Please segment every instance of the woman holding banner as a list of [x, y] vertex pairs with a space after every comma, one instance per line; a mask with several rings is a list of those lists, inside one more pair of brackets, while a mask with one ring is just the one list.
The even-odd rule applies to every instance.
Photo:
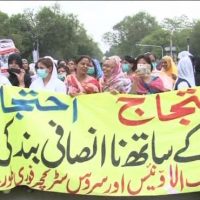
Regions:
[[63, 82], [57, 78], [57, 71], [56, 67], [52, 58], [48, 56], [41, 58], [37, 61], [36, 65], [37, 67], [37, 72], [38, 78], [32, 82], [32, 83], [30, 86], [31, 89], [38, 90], [44, 90], [48, 91], [64, 93], [66, 94], [66, 87], [64, 83], [65, 82]]
[[75, 60], [75, 74], [71, 74], [67, 76], [65, 82], [67, 86], [67, 90], [69, 95], [72, 97], [82, 94], [88, 94], [101, 92], [101, 88], [99, 83], [98, 80], [93, 77], [89, 75], [88, 76], [88, 71], [91, 64], [91, 59], [89, 56], [85, 55], [84, 55], [82, 56], [81, 56]]
[[141, 94], [139, 95], [147, 94], [151, 94], [158, 93], [166, 91], [164, 84], [160, 77], [152, 72], [153, 68], [153, 66], [150, 59], [148, 55], [141, 55], [136, 58], [137, 67], [136, 74], [133, 79], [133, 82], [132, 89], [131, 93], [136, 94]]
[[123, 73], [121, 65], [122, 65], [120, 57], [116, 56], [114, 56], [107, 58], [103, 63], [103, 71], [104, 75], [103, 76], [100, 80], [102, 86], [103, 92], [111, 92], [112, 94], [123, 93], [129, 93], [131, 89], [131, 84], [132, 86], [131, 80]]

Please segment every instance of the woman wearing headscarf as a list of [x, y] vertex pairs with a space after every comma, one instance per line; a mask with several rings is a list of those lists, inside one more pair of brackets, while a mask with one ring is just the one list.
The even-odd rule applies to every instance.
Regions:
[[192, 63], [194, 75], [196, 73], [195, 68], [195, 57], [188, 51], [181, 51], [178, 55], [178, 60], [182, 59], [184, 57], [189, 57]]
[[179, 51], [178, 58], [179, 60], [183, 58], [184, 57], [189, 56], [187, 57], [192, 57], [193, 56], [190, 52], [186, 51], [181, 51], [180, 53]]
[[91, 59], [91, 64], [88, 69], [87, 74], [97, 79], [98, 80], [103, 76], [103, 72], [101, 68], [101, 66], [98, 60], [96, 59]]
[[148, 55], [141, 55], [136, 58], [137, 66], [136, 74], [133, 80], [132, 90], [131, 93], [143, 95], [144, 94], [151, 94], [158, 93], [166, 91], [166, 90], [164, 87], [163, 81], [160, 78], [160, 77], [154, 74], [152, 74], [153, 67], [151, 63], [151, 61]]
[[132, 84], [130, 79], [126, 77], [122, 70], [120, 57], [116, 56], [111, 56], [113, 57], [110, 57], [103, 62], [103, 71], [104, 75], [103, 76], [100, 80], [102, 87], [103, 92], [110, 92], [114, 94], [117, 93], [129, 93], [131, 89], [131, 86]]
[[188, 56], [185, 56], [180, 59], [178, 63], [178, 77], [176, 81], [174, 86], [174, 90], [178, 90], [180, 89], [194, 87], [195, 85], [195, 80], [194, 76], [193, 67], [191, 60]]
[[101, 88], [99, 83], [98, 80], [91, 76], [87, 74], [89, 68], [91, 64], [91, 59], [90, 57], [86, 55], [82, 55], [75, 60], [75, 74], [71, 74], [66, 77], [65, 82], [67, 86], [67, 90], [69, 95], [73, 97], [82, 94], [89, 94], [101, 92]]
[[22, 87], [27, 88], [29, 87], [31, 83], [31, 79], [30, 75], [26, 73], [26, 72], [23, 68], [23, 66], [22, 59], [20, 55], [16, 53], [9, 55], [8, 60], [8, 70], [9, 74], [8, 78], [11, 84], [14, 86]]
[[172, 58], [169, 56], [164, 56], [161, 60], [161, 67], [162, 65], [161, 72], [160, 70], [159, 76], [162, 80], [164, 84], [164, 87], [168, 90], [172, 90], [174, 86], [175, 81], [177, 78], [178, 70], [177, 72], [177, 67], [174, 62]]
[[66, 87], [64, 83], [65, 82], [63, 82], [57, 78], [57, 70], [54, 62], [52, 58], [48, 56], [41, 58], [37, 61], [36, 65], [37, 67], [37, 72], [38, 78], [35, 80], [34, 80], [30, 86], [31, 89], [38, 90], [44, 90], [48, 91], [64, 93], [66, 94]]

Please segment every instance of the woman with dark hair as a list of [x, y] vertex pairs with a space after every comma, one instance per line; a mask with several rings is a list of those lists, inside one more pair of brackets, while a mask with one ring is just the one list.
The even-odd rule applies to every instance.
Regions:
[[75, 61], [75, 74], [71, 74], [67, 76], [65, 82], [67, 86], [67, 90], [69, 95], [73, 97], [82, 94], [86, 94], [97, 93], [101, 91], [100, 85], [98, 81], [93, 77], [88, 75], [87, 73], [89, 68], [91, 64], [91, 59], [89, 56], [85, 55], [78, 57]]
[[133, 81], [133, 77], [135, 74], [136, 68], [137, 70], [136, 61], [133, 57], [126, 55], [122, 60], [122, 70], [125, 74], [127, 77], [131, 79], [131, 81]]
[[156, 59], [156, 55], [155, 54], [151, 52], [148, 52], [144, 54], [147, 55], [150, 59], [151, 63], [153, 67], [153, 70], [151, 71], [158, 70], [156, 68], [157, 64]]
[[75, 59], [71, 58], [72, 59], [68, 59], [67, 63], [67, 67], [69, 70], [69, 74], [75, 74], [76, 73], [75, 70], [76, 70], [75, 67]]
[[23, 58], [22, 61], [22, 66], [26, 73], [29, 74], [30, 73], [30, 69], [28, 60]]
[[137, 66], [136, 74], [133, 81], [132, 89], [131, 93], [142, 94], [152, 94], [166, 91], [164, 87], [163, 81], [158, 77], [160, 76], [156, 76], [152, 74], [153, 67], [150, 59], [148, 55], [141, 55], [136, 58]]
[[8, 68], [9, 76], [8, 78], [12, 85], [15, 86], [28, 88], [29, 87], [31, 83], [31, 79], [30, 75], [26, 73], [27, 72], [23, 69], [23, 65], [21, 56], [18, 54], [14, 53], [14, 54], [9, 55], [8, 60]]
[[66, 61], [62, 60], [59, 62], [58, 61], [57, 71], [58, 75], [58, 79], [61, 79], [59, 80], [64, 81], [66, 77], [66, 76], [70, 74], [69, 71], [68, 67], [67, 66]]

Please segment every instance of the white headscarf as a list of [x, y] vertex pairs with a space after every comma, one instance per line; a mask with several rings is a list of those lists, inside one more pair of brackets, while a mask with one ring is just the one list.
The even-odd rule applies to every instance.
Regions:
[[53, 68], [50, 80], [52, 79], [56, 79], [55, 78], [57, 79], [57, 68], [56, 68], [54, 60], [51, 56], [46, 56], [43, 58], [48, 58], [52, 61], [53, 65]]
[[189, 56], [193, 56], [190, 52], [186, 51], [183, 51], [178, 54], [178, 59], [180, 59], [187, 56], [188, 57]]
[[188, 56], [184, 56], [186, 57], [182, 57], [179, 62], [178, 65], [178, 77], [181, 78], [185, 79], [190, 83], [191, 87], [195, 86], [195, 82], [194, 75], [193, 66], [191, 60]]
[[53, 58], [49, 56], [45, 56], [44, 58], [48, 58], [52, 61], [53, 65], [53, 68], [50, 80], [48, 82], [44, 87], [44, 84], [43, 79], [39, 77], [34, 81], [32, 83], [30, 87], [32, 89], [41, 89], [51, 91], [57, 92], [66, 93], [66, 84], [65, 86], [64, 82], [60, 81], [57, 77], [57, 69], [55, 65], [54, 59]]

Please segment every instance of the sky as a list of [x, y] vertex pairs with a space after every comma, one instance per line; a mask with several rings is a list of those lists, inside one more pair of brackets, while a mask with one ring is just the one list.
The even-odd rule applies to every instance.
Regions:
[[61, 11], [66, 14], [72, 13], [76, 15], [87, 31], [88, 35], [92, 37], [94, 41], [98, 43], [100, 48], [104, 53], [110, 47], [103, 43], [102, 38], [103, 34], [107, 32], [112, 31], [112, 27], [116, 24], [121, 21], [127, 16], [132, 16], [136, 14], [141, 11], [145, 11], [156, 18], [159, 23], [165, 18], [171, 18], [183, 15], [189, 16], [189, 19], [200, 19], [199, 9], [200, 7], [200, 1], [0, 1], [0, 11], [7, 13], [10, 17], [10, 15], [19, 13], [23, 13], [24, 9], [30, 8], [36, 11], [41, 8], [45, 6], [53, 6], [56, 2], [60, 4]]

